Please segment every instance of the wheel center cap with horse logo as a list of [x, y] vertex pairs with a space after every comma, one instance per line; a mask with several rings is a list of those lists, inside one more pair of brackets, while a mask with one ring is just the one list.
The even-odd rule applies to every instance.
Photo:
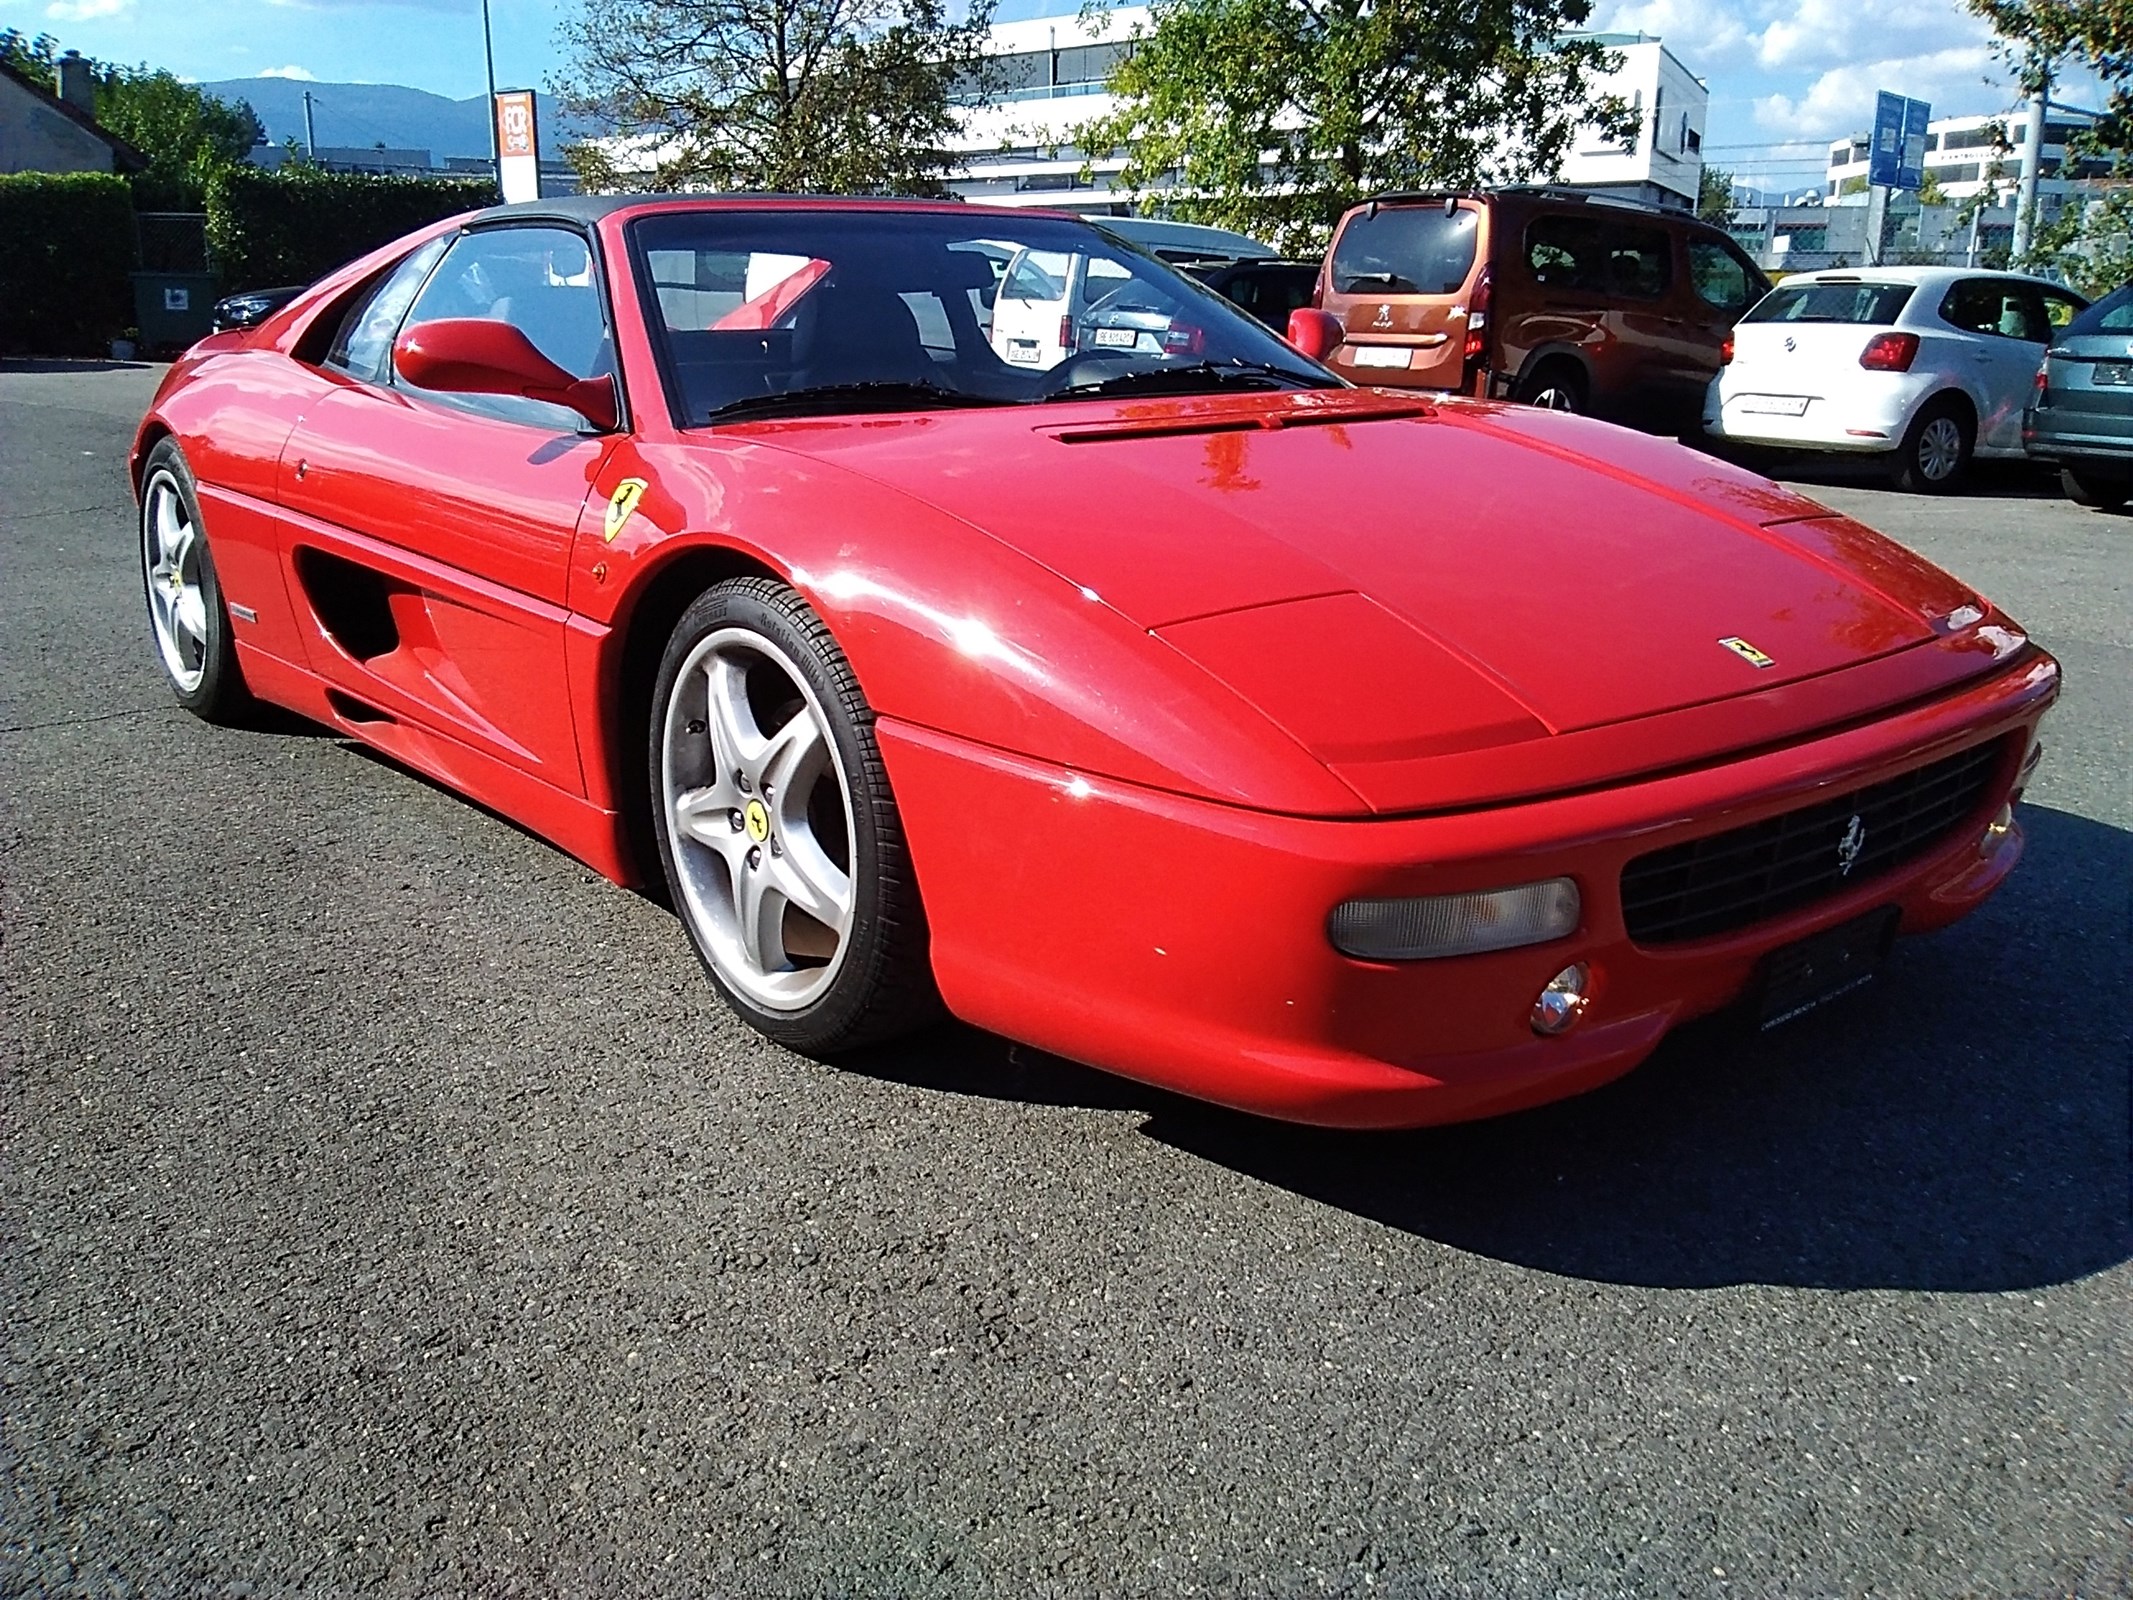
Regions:
[[771, 830], [769, 813], [760, 799], [751, 799], [744, 810], [743, 821], [748, 837], [757, 844], [763, 843], [768, 837]]

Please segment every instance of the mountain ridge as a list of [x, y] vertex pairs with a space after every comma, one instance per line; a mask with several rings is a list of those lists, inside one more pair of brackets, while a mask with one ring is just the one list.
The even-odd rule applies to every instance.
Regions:
[[[269, 144], [305, 143], [303, 95], [313, 95], [313, 123], [319, 147], [373, 147], [379, 144], [395, 149], [427, 149], [440, 164], [447, 157], [488, 157], [490, 141], [485, 95], [459, 100], [407, 86], [256, 77], [198, 84], [209, 95], [249, 103], [265, 129]], [[538, 131], [543, 158], [560, 157], [564, 144], [596, 134], [597, 126], [562, 112], [551, 95], [536, 91]]]

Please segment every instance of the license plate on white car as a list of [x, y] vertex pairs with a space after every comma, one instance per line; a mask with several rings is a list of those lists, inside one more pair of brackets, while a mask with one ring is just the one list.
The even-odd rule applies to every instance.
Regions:
[[2098, 361], [2092, 366], [2091, 383], [2095, 387], [2116, 386], [2133, 386], [2133, 363], [2124, 362]]
[[1810, 397], [1767, 395], [1748, 395], [1740, 398], [1737, 403], [1737, 409], [1745, 413], [1797, 416], [1803, 415], [1810, 404]]
[[1404, 368], [1409, 367], [1412, 351], [1405, 347], [1392, 347], [1360, 345], [1353, 347], [1352, 364], [1356, 366], [1380, 368]]

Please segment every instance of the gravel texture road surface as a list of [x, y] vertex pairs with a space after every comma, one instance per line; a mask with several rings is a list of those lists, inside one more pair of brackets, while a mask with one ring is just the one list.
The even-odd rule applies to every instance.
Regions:
[[318, 729], [212, 730], [174, 708], [149, 648], [122, 460], [155, 372], [16, 364], [0, 369], [0, 1075], [0, 1591], [10, 1595], [674, 1595], [2119, 1596], [2133, 1590], [2128, 976], [2133, 830], [2133, 519], [2079, 511], [2020, 473], [1949, 501], [1902, 497], [1825, 473], [1809, 489], [1980, 583], [2063, 658], [2069, 684], [2027, 812], [2030, 855], [2007, 890], [1966, 925], [1904, 946], [1874, 991], [1765, 1038], [1692, 1028], [1619, 1086], [1536, 1114], [1429, 1134], [1359, 1138], [1253, 1124], [951, 1028], [840, 1071], [768, 1047], [720, 1009], [670, 917], [493, 816]]

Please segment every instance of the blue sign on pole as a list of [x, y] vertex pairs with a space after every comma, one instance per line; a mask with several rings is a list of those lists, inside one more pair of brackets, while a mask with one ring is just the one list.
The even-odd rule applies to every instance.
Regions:
[[1869, 155], [1869, 184], [1916, 191], [1923, 185], [1925, 142], [1931, 104], [1882, 90], [1877, 96], [1875, 123]]

